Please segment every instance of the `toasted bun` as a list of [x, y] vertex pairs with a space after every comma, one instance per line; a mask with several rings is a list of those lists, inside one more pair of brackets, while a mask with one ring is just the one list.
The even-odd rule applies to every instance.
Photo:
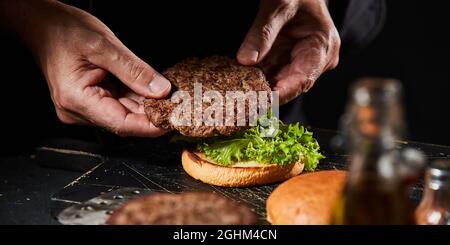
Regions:
[[304, 174], [293, 178], [281, 184], [272, 192], [267, 201], [266, 205], [268, 221], [273, 224], [303, 224], [318, 225], [329, 224], [331, 213], [342, 190], [346, 179], [346, 171], [330, 170]]
[[213, 185], [229, 187], [243, 187], [267, 184], [283, 181], [301, 173], [305, 165], [301, 161], [285, 166], [280, 166], [276, 164], [238, 164], [231, 166], [221, 166], [216, 164], [212, 161], [207, 159], [204, 154], [185, 149], [182, 154], [182, 164], [185, 171], [192, 177], [205, 183]]

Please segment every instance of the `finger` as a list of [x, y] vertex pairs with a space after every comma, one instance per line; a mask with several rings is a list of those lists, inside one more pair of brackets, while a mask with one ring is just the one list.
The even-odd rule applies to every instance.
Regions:
[[281, 105], [287, 103], [297, 97], [305, 90], [305, 85], [306, 87], [308, 83], [311, 83], [311, 80], [308, 80], [306, 76], [303, 74], [298, 73], [300, 74], [296, 74], [290, 75], [276, 82], [273, 88], [273, 90], [279, 92], [279, 102]]
[[328, 51], [329, 61], [326, 67], [326, 70], [331, 70], [337, 67], [340, 57], [339, 58], [340, 52], [341, 41], [338, 33], [336, 29], [334, 28], [332, 37], [330, 40], [330, 47]]
[[145, 98], [131, 91], [126, 91], [128, 92], [124, 92], [121, 97], [127, 98], [132, 100], [139, 104], [143, 104], [143, 102]]
[[112, 73], [128, 87], [136, 93], [147, 98], [162, 98], [168, 95], [172, 86], [169, 81], [150, 66], [139, 58], [126, 47], [116, 38], [110, 38], [111, 40], [101, 42], [99, 45], [93, 46], [102, 51], [93, 52], [88, 58], [90, 62]]
[[95, 124], [106, 128], [116, 134], [122, 136], [156, 137], [165, 133], [167, 131], [156, 127], [152, 124], [150, 122], [145, 114], [140, 114], [134, 113], [126, 108], [116, 99], [109, 97], [105, 97], [101, 98], [94, 98], [88, 102], [98, 105], [88, 107], [90, 118]]
[[290, 63], [291, 59], [290, 55], [293, 46], [295, 45], [296, 41], [289, 38], [283, 36], [279, 36], [274, 43], [268, 55], [258, 65], [262, 70], [263, 68], [264, 73], [269, 80], [269, 81], [273, 81], [274, 76], [285, 66]]
[[[81, 96], [81, 92], [84, 86], [87, 86], [87, 84], [94, 84], [99, 83], [105, 79], [107, 74], [105, 70], [98, 68], [82, 67], [83, 70], [79, 73], [75, 73], [72, 79], [77, 82], [76, 85], [82, 85], [80, 90], [79, 88], [71, 86], [68, 82], [64, 87], [57, 89], [57, 92], [52, 92], [51, 97], [55, 105], [56, 113], [59, 120], [66, 124], [87, 125], [93, 125], [89, 120], [86, 120], [84, 116], [77, 112], [83, 111], [83, 102], [84, 101], [80, 100]], [[98, 86], [97, 93], [103, 96], [111, 96], [108, 90], [102, 89]]]
[[123, 98], [119, 98], [119, 102], [126, 108], [133, 113], [140, 114], [145, 114], [144, 108], [143, 104], [140, 104], [133, 100], [129, 98], [125, 98], [125, 97]]
[[259, 63], [267, 55], [280, 31], [283, 27], [295, 14], [297, 7], [289, 4], [280, 4], [275, 1], [261, 1], [260, 9], [256, 18], [245, 38], [237, 54], [237, 58], [240, 63], [246, 65], [253, 65]]
[[[117, 100], [112, 97], [110, 93], [102, 87], [93, 85], [83, 87], [79, 90], [73, 91], [73, 101], [76, 101], [76, 106], [72, 107], [71, 111], [80, 115], [83, 119], [87, 120], [92, 124], [105, 128], [119, 135], [124, 136], [156, 137], [166, 133], [166, 131], [156, 127], [150, 123], [145, 114], [135, 113], [131, 110], [133, 108], [131, 104], [132, 100], [124, 102], [128, 106], [126, 107]], [[96, 69], [84, 73], [79, 79], [80, 84], [86, 84], [90, 83], [97, 84], [95, 80], [102, 77], [102, 69]]]
[[85, 102], [85, 109], [87, 118], [96, 125], [103, 127], [121, 136], [129, 136], [152, 137], [160, 136], [166, 132], [165, 130], [157, 128], [153, 125], [150, 122], [145, 114], [136, 113], [126, 108], [129, 107], [135, 110], [135, 108], [131, 104], [132, 100], [122, 100], [128, 107], [126, 107], [113, 97], [104, 97], [94, 94], [88, 90], [95, 88], [89, 87], [84, 90], [86, 95]]
[[274, 85], [273, 89], [279, 91], [280, 95], [280, 103], [286, 103], [298, 96], [303, 92], [307, 92], [318, 78], [325, 70], [328, 63], [327, 60], [327, 50], [326, 45], [321, 42], [319, 42], [314, 38], [307, 38], [298, 42], [294, 47], [291, 54], [291, 63], [281, 70], [275, 78], [277, 80]]
[[149, 137], [157, 137], [167, 133], [167, 130], [160, 128], [155, 127], [154, 125], [150, 123], [146, 115], [144, 114], [129, 113], [123, 118], [123, 122], [121, 127], [113, 129], [113, 132], [121, 136]]

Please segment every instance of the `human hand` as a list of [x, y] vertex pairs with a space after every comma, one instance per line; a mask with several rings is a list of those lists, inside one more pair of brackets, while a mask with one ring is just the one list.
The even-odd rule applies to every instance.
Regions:
[[[146, 117], [142, 103], [144, 98], [164, 98], [170, 91], [171, 87], [170, 82], [125, 47], [109, 28], [96, 18], [88, 13], [81, 10], [56, 1], [20, 1], [19, 11], [26, 13], [25, 17], [20, 18], [17, 28], [32, 50], [47, 80], [58, 117], [63, 123], [97, 125], [121, 136], [142, 136], [155, 137], [166, 132], [152, 125]], [[123, 84], [113, 84], [106, 79], [109, 72], [118, 78]]]
[[253, 24], [239, 50], [237, 56], [238, 61], [245, 65], [251, 65], [260, 64], [270, 79], [274, 81], [273, 90], [278, 91], [281, 104], [287, 103], [312, 87], [314, 83], [322, 73], [336, 67], [339, 60], [340, 38], [328, 11], [328, 0], [261, 0], [259, 12]]

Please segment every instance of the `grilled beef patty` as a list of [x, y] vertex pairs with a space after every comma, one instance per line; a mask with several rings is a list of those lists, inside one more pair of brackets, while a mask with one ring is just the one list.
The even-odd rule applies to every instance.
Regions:
[[185, 225], [189, 224], [196, 225], [204, 224], [217, 225], [247, 225], [256, 223], [256, 215], [245, 205], [232, 200], [212, 193], [200, 192], [192, 192], [188, 193], [178, 194], [160, 193], [151, 195], [129, 201], [121, 207], [107, 220], [107, 224], [118, 225], [149, 225], [153, 224], [172, 225]]
[[[227, 91], [241, 91], [245, 93], [249, 91], [265, 91], [270, 92], [269, 84], [260, 68], [240, 65], [237, 61], [224, 56], [213, 56], [201, 59], [195, 58], [186, 59], [163, 72], [164, 76], [171, 81], [174, 86], [180, 91], [186, 91], [193, 97], [194, 85], [197, 82], [202, 84], [202, 93], [213, 90], [219, 92], [224, 96]], [[237, 124], [236, 108], [235, 107], [234, 126], [210, 126], [203, 124], [199, 126], [195, 126], [191, 120], [193, 126], [181, 126], [174, 121], [170, 116], [177, 104], [172, 103], [170, 99], [162, 100], [148, 99], [144, 101], [145, 111], [150, 120], [155, 126], [164, 128], [170, 130], [178, 130], [182, 135], [197, 137], [208, 137], [216, 135], [231, 135], [241, 129]], [[246, 122], [248, 122], [248, 102], [246, 99], [245, 104], [246, 110], [245, 114]], [[211, 104], [203, 102], [203, 109], [209, 107]], [[193, 118], [195, 108], [191, 105], [191, 114]], [[223, 116], [225, 119], [225, 109], [223, 109]], [[224, 108], [226, 103], [224, 100]]]

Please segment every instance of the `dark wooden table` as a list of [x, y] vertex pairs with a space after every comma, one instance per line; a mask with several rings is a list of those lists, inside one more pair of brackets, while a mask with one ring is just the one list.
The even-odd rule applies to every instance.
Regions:
[[[131, 143], [105, 156], [97, 157], [93, 162], [98, 161], [97, 165], [91, 170], [54, 195], [52, 199], [55, 204], [52, 210], [55, 216], [62, 208], [88, 200], [101, 194], [118, 188], [129, 187], [139, 188], [148, 192], [161, 192], [178, 193], [190, 191], [211, 191], [248, 204], [258, 215], [261, 223], [265, 223], [265, 202], [271, 192], [278, 184], [245, 188], [231, 188], [211, 186], [195, 180], [186, 174], [183, 170], [180, 163], [181, 145], [170, 143], [166, 140], [146, 141]], [[318, 140], [327, 158], [321, 161], [317, 170], [334, 169], [346, 169], [349, 159], [345, 153], [331, 150], [328, 144], [336, 132], [319, 129], [313, 129], [315, 136]], [[427, 157], [427, 161], [439, 159], [450, 159], [450, 147], [411, 142], [399, 142], [399, 148], [410, 147], [423, 151]], [[423, 182], [419, 181], [411, 190], [411, 198], [417, 203], [421, 197]]]
[[[277, 185], [272, 185], [248, 188], [224, 188], [207, 185], [197, 181], [186, 175], [180, 165], [180, 144], [169, 144], [166, 138], [133, 141], [122, 146], [105, 149], [101, 147], [83, 142], [75, 142], [65, 139], [56, 140], [36, 149], [36, 155], [0, 157], [0, 224], [58, 224], [54, 218], [60, 211], [72, 205], [86, 201], [110, 190], [125, 187], [134, 187], [151, 192], [169, 192], [176, 193], [190, 191], [212, 191], [249, 204], [258, 214], [262, 223], [264, 223], [265, 215], [264, 205], [267, 197]], [[315, 136], [318, 140], [327, 158], [321, 161], [318, 170], [329, 169], [346, 169], [349, 158], [345, 153], [332, 151], [329, 146], [330, 139], [335, 135], [333, 131], [314, 129]], [[408, 146], [421, 150], [426, 154], [428, 162], [438, 159], [450, 159], [450, 147], [430, 144], [410, 142], [401, 142], [400, 147]], [[422, 184], [420, 180], [412, 189], [411, 198], [417, 202], [421, 198]]]

